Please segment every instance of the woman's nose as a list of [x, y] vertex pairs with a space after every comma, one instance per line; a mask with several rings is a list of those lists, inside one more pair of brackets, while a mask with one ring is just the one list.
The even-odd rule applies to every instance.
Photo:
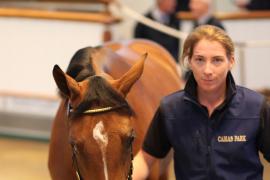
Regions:
[[204, 68], [204, 72], [203, 72], [205, 75], [209, 75], [213, 73], [213, 69], [211, 63], [206, 63]]

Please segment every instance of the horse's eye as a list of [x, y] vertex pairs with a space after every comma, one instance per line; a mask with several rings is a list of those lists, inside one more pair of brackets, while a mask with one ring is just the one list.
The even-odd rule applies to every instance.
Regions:
[[73, 153], [77, 153], [78, 151], [77, 145], [74, 141], [70, 141], [70, 143]]
[[133, 129], [128, 138], [128, 143], [126, 144], [130, 147], [132, 144], [135, 138], [136, 137], [135, 132]]
[[77, 149], [76, 144], [73, 142], [70, 143], [70, 144], [72, 148], [73, 149]]
[[73, 111], [73, 109], [71, 105], [70, 106], [70, 102], [67, 107], [67, 114], [68, 118]]

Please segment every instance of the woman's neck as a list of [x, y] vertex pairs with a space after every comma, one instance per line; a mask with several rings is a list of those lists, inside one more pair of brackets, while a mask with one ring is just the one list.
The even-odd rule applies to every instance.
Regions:
[[221, 88], [217, 91], [212, 92], [204, 91], [203, 90], [198, 88], [197, 92], [198, 94], [198, 99], [199, 103], [207, 107], [209, 115], [209, 118], [213, 112], [217, 107], [223, 103], [226, 97], [226, 84]]

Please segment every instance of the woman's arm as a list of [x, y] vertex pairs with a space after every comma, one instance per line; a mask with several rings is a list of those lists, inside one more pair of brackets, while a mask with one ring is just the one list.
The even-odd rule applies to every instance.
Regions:
[[134, 165], [133, 180], [145, 180], [148, 176], [152, 166], [157, 159], [157, 158], [154, 157], [145, 152], [146, 151], [140, 150], [136, 156], [135, 156], [133, 164]]
[[265, 101], [262, 108], [261, 115], [260, 133], [259, 136], [259, 146], [260, 150], [264, 156], [265, 159], [269, 162], [270, 162], [270, 102], [266, 100]]

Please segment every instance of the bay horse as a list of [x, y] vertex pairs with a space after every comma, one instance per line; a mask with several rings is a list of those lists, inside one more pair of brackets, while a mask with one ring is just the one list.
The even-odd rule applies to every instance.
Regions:
[[[181, 85], [180, 77], [177, 71], [175, 62], [172, 57], [165, 49], [153, 42], [145, 40], [133, 40], [121, 43], [111, 42], [98, 47], [88, 47], [78, 50], [73, 56], [65, 74], [56, 64], [53, 70], [53, 76], [62, 96], [62, 100], [53, 123], [50, 142], [48, 163], [50, 174], [53, 180], [72, 180], [76, 179], [93, 180], [120, 180], [131, 179], [132, 173], [132, 156], [138, 152], [142, 144], [146, 131], [162, 97], [180, 89]], [[149, 179], [166, 179], [167, 161], [165, 160], [156, 163], [150, 175]], [[133, 144], [133, 142], [136, 133], [136, 137]]]

